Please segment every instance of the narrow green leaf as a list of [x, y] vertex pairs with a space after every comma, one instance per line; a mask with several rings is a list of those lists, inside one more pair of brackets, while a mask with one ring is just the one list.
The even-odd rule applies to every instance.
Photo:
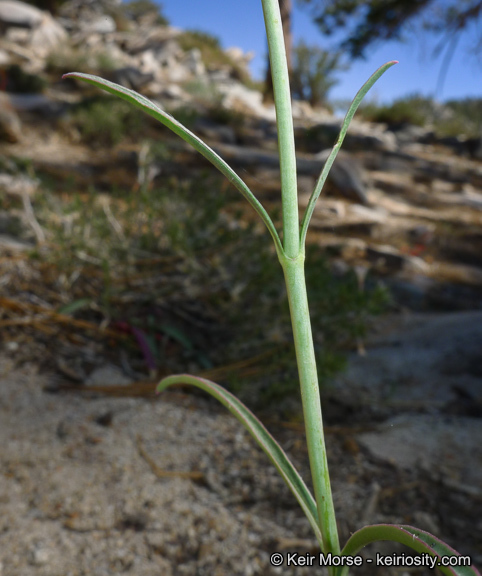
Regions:
[[77, 72], [73, 72], [63, 75], [63, 78], [76, 78], [104, 90], [129, 102], [155, 118], [187, 142], [207, 159], [240, 191], [264, 222], [274, 241], [278, 252], [283, 253], [282, 245], [274, 224], [264, 208], [244, 182], [224, 160], [198, 137], [184, 126], [154, 103], [140, 94], [130, 89], [96, 76]]
[[251, 411], [232, 394], [214, 382], [203, 378], [184, 374], [170, 376], [161, 380], [156, 389], [157, 394], [173, 384], [189, 384], [197, 387], [209, 393], [225, 406], [246, 428], [266, 454], [277, 469], [298, 501], [309, 521], [321, 546], [322, 540], [320, 530], [317, 523], [317, 508], [313, 497], [299, 474], [281, 447], [264, 426]]
[[[342, 555], [350, 556], [354, 556], [366, 545], [376, 541], [388, 540], [401, 543], [411, 548], [421, 554], [427, 554], [437, 559], [436, 567], [443, 573], [448, 576], [481, 576], [479, 570], [474, 566], [443, 566], [442, 563], [447, 561], [447, 557], [457, 557], [461, 555], [445, 543], [427, 532], [407, 525], [396, 525], [382, 524], [380, 525], [373, 525], [364, 527], [353, 534], [348, 541], [342, 551]], [[345, 576], [347, 570], [346, 568], [339, 571], [340, 576]]]
[[174, 326], [167, 323], [163, 323], [159, 325], [160, 331], [171, 338], [176, 341], [180, 344], [187, 350], [192, 351], [194, 348], [192, 341], [188, 338], [184, 332], [178, 328]]
[[321, 192], [332, 165], [341, 147], [351, 121], [363, 98], [377, 80], [392, 66], [398, 63], [397, 61], [390, 61], [379, 68], [367, 81], [357, 93], [346, 114], [336, 143], [322, 170], [320, 177], [311, 196], [303, 218], [301, 229], [301, 246], [304, 247], [308, 228], [314, 209], [317, 200]]
[[92, 304], [92, 300], [88, 298], [82, 298], [84, 299], [79, 299], [62, 306], [57, 309], [57, 313], [65, 315], [71, 315], [75, 312], [79, 310], [87, 307]]
[[184, 332], [175, 326], [167, 323], [163, 323], [152, 327], [158, 328], [161, 332], [179, 343], [187, 350], [193, 353], [200, 365], [205, 369], [212, 369], [212, 364], [209, 358], [201, 351], [196, 349], [193, 343]]

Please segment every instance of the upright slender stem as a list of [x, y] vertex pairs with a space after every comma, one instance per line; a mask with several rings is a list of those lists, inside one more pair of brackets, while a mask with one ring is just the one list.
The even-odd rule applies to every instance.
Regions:
[[270, 57], [277, 122], [281, 174], [283, 224], [283, 243], [284, 253], [278, 255], [284, 271], [291, 316], [300, 383], [309, 457], [324, 553], [340, 554], [340, 549], [329, 476], [324, 438], [318, 381], [304, 273], [304, 246], [300, 243], [294, 134], [287, 62], [279, 4], [279, 0], [262, 0]]
[[304, 271], [304, 252], [295, 259], [282, 257], [281, 262], [284, 272], [292, 322], [295, 346], [300, 382], [308, 450], [313, 484], [318, 511], [318, 518], [322, 536], [324, 553], [340, 554], [340, 548], [331, 489], [328, 468], [323, 429], [320, 398], [317, 371], [308, 304]]
[[278, 135], [282, 197], [283, 231], [283, 244], [285, 253], [292, 258], [298, 256], [300, 248], [297, 188], [295, 148], [289, 79], [279, 2], [279, 0], [262, 0], [263, 9], [267, 34], [276, 113]]

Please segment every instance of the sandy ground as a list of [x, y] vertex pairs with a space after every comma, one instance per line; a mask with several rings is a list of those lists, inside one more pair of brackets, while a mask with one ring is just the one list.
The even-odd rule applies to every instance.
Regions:
[[[266, 458], [235, 419], [207, 398], [170, 390], [154, 401], [140, 398], [108, 398], [44, 392], [50, 375], [40, 375], [34, 365], [17, 366], [5, 353], [0, 358], [0, 576], [209, 575], [306, 574], [306, 568], [273, 568], [269, 560], [271, 552], [316, 552], [316, 543], [298, 506]], [[336, 399], [348, 414], [355, 405], [360, 416], [345, 418], [327, 431], [335, 499], [342, 538], [365, 522], [406, 522], [433, 530], [479, 562], [482, 558], [480, 513], [482, 498], [482, 419], [477, 411], [482, 404], [482, 312], [412, 317], [389, 321], [367, 344], [367, 356], [352, 356], [348, 369], [327, 392], [327, 411], [332, 411]], [[276, 426], [274, 431], [305, 477], [307, 473], [303, 434], [299, 429]], [[385, 570], [381, 572], [353, 572], [357, 574], [403, 574]]]

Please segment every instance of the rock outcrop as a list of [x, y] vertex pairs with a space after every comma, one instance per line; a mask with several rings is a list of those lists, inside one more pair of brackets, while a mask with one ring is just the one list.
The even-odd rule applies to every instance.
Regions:
[[[70, 111], [93, 93], [84, 85], [59, 81], [62, 73], [74, 70], [96, 73], [144, 94], [172, 112], [194, 110], [193, 129], [238, 170], [263, 201], [279, 200], [278, 163], [274, 106], [264, 105], [261, 93], [239, 80], [247, 75], [247, 65], [252, 55], [228, 48], [216, 62], [207, 59], [200, 47], [183, 48], [185, 37], [181, 30], [156, 22], [156, 14], [128, 15], [118, 0], [72, 0], [64, 4], [56, 17], [17, 0], [0, 0], [0, 88], [8, 90], [0, 94], [0, 137], [3, 154], [25, 155], [40, 166], [48, 160], [50, 168], [55, 164], [57, 173], [75, 167], [76, 152], [69, 146], [80, 140], [77, 131], [63, 127]], [[392, 131], [387, 126], [354, 120], [314, 214], [308, 240], [337, 251], [341, 259], [353, 266], [361, 266], [384, 277], [394, 290], [412, 302], [457, 308], [481, 304], [482, 264], [482, 168], [480, 156], [480, 139], [454, 138], [444, 141], [435, 137], [430, 127], [409, 126]], [[297, 146], [300, 207], [304, 209], [343, 121], [324, 110], [313, 110], [306, 102], [293, 102]], [[183, 164], [179, 171], [197, 170], [201, 159], [189, 149], [183, 149]], [[53, 152], [46, 143], [48, 130], [70, 135], [71, 140], [56, 144]], [[158, 167], [151, 173], [177, 173], [175, 163], [162, 170]], [[82, 154], [84, 165], [97, 162], [86, 149]], [[116, 163], [115, 148], [111, 162]]]

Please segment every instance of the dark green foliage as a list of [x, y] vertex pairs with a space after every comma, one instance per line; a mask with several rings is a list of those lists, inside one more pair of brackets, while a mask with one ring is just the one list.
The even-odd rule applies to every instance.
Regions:
[[352, 58], [364, 57], [369, 47], [381, 41], [403, 38], [410, 24], [418, 23], [425, 29], [452, 38], [462, 32], [472, 23], [477, 21], [482, 13], [482, 2], [478, 0], [347, 0], [330, 0], [321, 2], [312, 0], [298, 0], [302, 3], [313, 6], [313, 15], [323, 34], [330, 35], [342, 31], [344, 37], [340, 45], [340, 49], [347, 50]]
[[169, 113], [173, 116], [182, 124], [186, 127], [190, 129], [194, 127], [197, 120], [199, 119], [200, 115], [199, 111], [191, 106], [187, 105], [182, 106], [178, 107], [173, 110], [169, 110]]
[[184, 50], [188, 50], [197, 47], [209, 48], [213, 50], [221, 50], [221, 47], [219, 38], [209, 33], [201, 31], [191, 30], [182, 33], [179, 39], [181, 45]]
[[293, 65], [291, 75], [291, 81], [293, 97], [302, 100], [309, 101], [312, 106], [317, 106], [325, 103], [329, 90], [338, 82], [334, 77], [334, 73], [345, 68], [341, 63], [341, 54], [326, 51], [316, 46], [308, 46], [301, 40], [293, 50]]
[[313, 322], [322, 332], [328, 348], [344, 346], [365, 335], [367, 326], [367, 321], [371, 315], [380, 314], [386, 307], [389, 301], [386, 289], [377, 285], [373, 289], [361, 290], [355, 272], [351, 270], [342, 276], [337, 277], [333, 275], [323, 254], [321, 255], [318, 247], [310, 245], [307, 249], [306, 264], [306, 276], [308, 295]]
[[242, 127], [246, 120], [245, 115], [240, 112], [225, 107], [221, 105], [211, 107], [207, 111], [207, 115], [209, 119], [218, 124], [230, 126], [234, 128], [238, 128]]
[[26, 73], [18, 64], [14, 64], [7, 67], [5, 71], [6, 81], [6, 89], [8, 92], [21, 93], [38, 93], [43, 91], [47, 84], [47, 81], [37, 75]]
[[195, 79], [184, 84], [183, 88], [194, 98], [195, 103], [209, 109], [219, 107], [222, 105], [222, 96], [218, 90], [214, 82], [199, 79]]
[[[150, 0], [131, 0], [127, 2], [123, 2], [120, 6], [113, 6], [107, 11], [113, 18], [117, 20], [119, 16], [123, 16], [133, 20], [138, 21], [144, 16], [151, 14], [156, 14], [155, 23], [159, 25], [167, 25], [169, 22], [162, 13], [162, 5]], [[62, 6], [68, 2], [68, 0], [24, 0], [28, 3], [42, 10], [46, 10], [55, 15], [57, 14]]]
[[124, 2], [120, 7], [125, 15], [130, 19], [137, 21], [141, 20], [144, 16], [152, 14], [156, 16], [155, 23], [159, 25], [169, 25], [168, 21], [162, 13], [162, 4], [155, 3], [151, 0], [131, 0], [128, 2]]
[[467, 98], [459, 100], [452, 100], [445, 103], [445, 106], [453, 113], [452, 118], [440, 126], [440, 130], [444, 132], [444, 135], [453, 135], [464, 134], [468, 136], [480, 136], [482, 133], [482, 98]]
[[324, 149], [332, 147], [339, 133], [338, 127], [334, 125], [327, 125], [323, 124], [311, 126], [298, 133], [296, 141], [297, 150], [314, 154]]
[[107, 52], [97, 52], [86, 49], [72, 48], [66, 47], [66, 50], [51, 52], [47, 58], [46, 63], [46, 71], [57, 77], [61, 76], [72, 70], [88, 73], [96, 72], [105, 74], [117, 67], [116, 63]]
[[0, 154], [0, 172], [9, 174], [18, 175], [24, 173], [31, 178], [35, 178], [35, 174], [32, 161], [30, 158], [22, 157], [15, 157], [17, 156], [10, 157]]
[[67, 0], [24, 0], [28, 3], [42, 10], [50, 11], [52, 14], [56, 14], [61, 6], [67, 2]]
[[433, 101], [429, 98], [417, 95], [413, 95], [395, 100], [392, 104], [379, 106], [372, 103], [361, 105], [360, 112], [364, 119], [373, 122], [385, 123], [391, 126], [401, 126], [407, 124], [422, 126], [433, 119], [434, 109]]
[[147, 118], [143, 113], [125, 102], [113, 97], [97, 96], [84, 101], [75, 107], [71, 113], [68, 121], [80, 132], [82, 140], [89, 145], [100, 146], [111, 146], [119, 143], [124, 136], [136, 137], [147, 124]]
[[479, 137], [482, 131], [482, 99], [470, 98], [449, 101], [443, 104], [437, 103], [430, 98], [418, 95], [414, 95], [394, 100], [392, 104], [382, 106], [372, 103], [362, 104], [359, 114], [368, 121], [385, 123], [392, 127], [398, 127], [408, 124], [433, 127], [434, 132], [437, 137], [454, 136]]

